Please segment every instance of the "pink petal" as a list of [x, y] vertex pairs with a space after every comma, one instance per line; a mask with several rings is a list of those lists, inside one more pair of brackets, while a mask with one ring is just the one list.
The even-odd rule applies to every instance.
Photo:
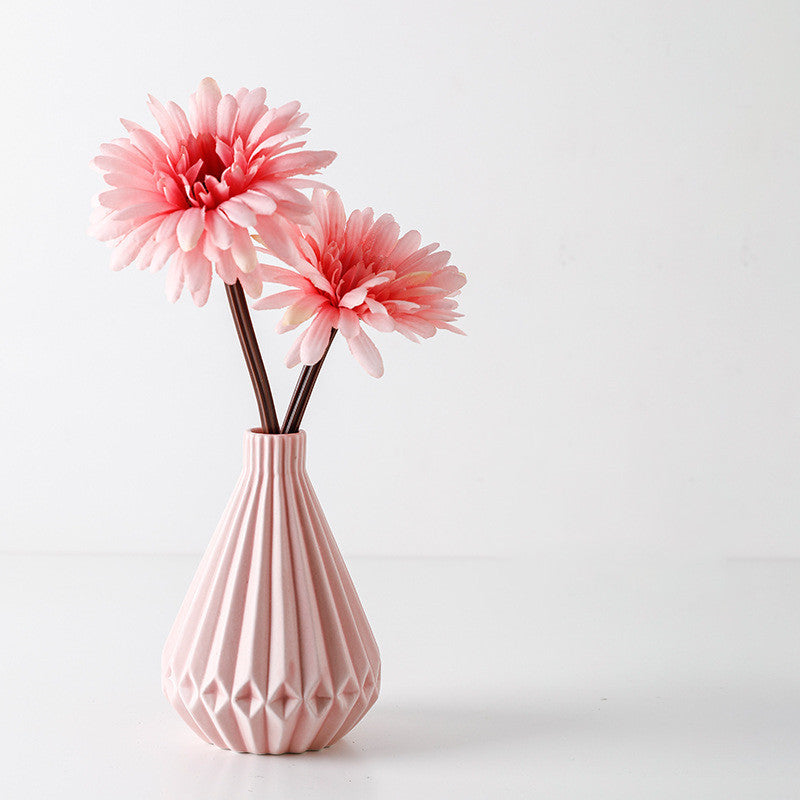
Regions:
[[264, 181], [260, 181], [251, 188], [267, 194], [279, 202], [283, 203], [287, 203], [302, 209], [306, 214], [311, 211], [311, 204], [307, 197], [300, 192], [288, 186], [284, 182]]
[[419, 268], [432, 273], [447, 265], [447, 264], [452, 254], [448, 251], [438, 251], [426, 257]]
[[327, 199], [327, 193], [321, 189], [315, 188], [312, 193], [311, 204], [312, 204], [313, 214], [306, 227], [310, 229], [314, 236], [318, 241], [331, 240], [336, 238], [330, 233], [329, 214]]
[[239, 273], [239, 280], [247, 294], [253, 299], [260, 297], [262, 291], [263, 285], [256, 271], [251, 273]]
[[216, 209], [207, 212], [206, 219], [206, 229], [211, 239], [220, 249], [225, 250], [230, 248], [233, 236], [233, 226], [227, 218]]
[[238, 103], [232, 95], [226, 94], [220, 100], [217, 110], [217, 134], [221, 137], [229, 141], [233, 140], [237, 116], [239, 108]]
[[418, 250], [421, 243], [421, 236], [418, 231], [413, 230], [408, 232], [400, 238], [391, 253], [387, 262], [387, 266], [394, 268], [400, 264]]
[[183, 215], [183, 211], [176, 211], [161, 218], [160, 226], [156, 232], [156, 238], [158, 242], [175, 236], [178, 223]]
[[197, 92], [190, 98], [190, 112], [193, 118], [194, 128], [197, 133], [203, 132], [216, 133], [217, 109], [222, 96], [220, 88], [212, 78], [206, 77], [200, 82]]
[[302, 298], [289, 307], [284, 314], [278, 326], [278, 331], [281, 333], [293, 329], [307, 320], [316, 313], [320, 306], [327, 302], [327, 298], [318, 294], [304, 294]]
[[108, 218], [91, 223], [87, 231], [90, 236], [104, 242], [111, 241], [130, 232], [135, 226], [135, 222], [131, 221], [118, 221]]
[[344, 337], [349, 338], [358, 335], [361, 329], [358, 315], [352, 310], [344, 308], [340, 308], [339, 313], [339, 319], [338, 328]]
[[251, 237], [245, 229], [240, 227], [235, 227], [232, 231], [232, 239], [231, 252], [237, 265], [243, 272], [247, 273], [252, 272], [258, 268], [258, 261], [256, 252]]
[[363, 330], [360, 334], [347, 340], [348, 345], [351, 352], [358, 362], [367, 373], [374, 377], [379, 378], [383, 375], [384, 371], [382, 359], [376, 346]]
[[[111, 164], [103, 179], [110, 185], [120, 187], [130, 185], [136, 188], [153, 190], [154, 178], [151, 172], [131, 162], [120, 162], [115, 159], [98, 157], [93, 160], [93, 165], [99, 167], [98, 163]], [[101, 172], [106, 171], [100, 167]]]
[[[277, 209], [277, 204], [274, 199], [260, 192], [251, 189], [237, 196], [236, 200], [248, 206], [255, 214], [262, 215], [272, 215]], [[255, 226], [255, 222], [251, 224]]]
[[140, 204], [159, 202], [164, 203], [165, 199], [161, 193], [134, 187], [127, 186], [125, 187], [117, 188], [101, 193], [98, 198], [99, 203], [106, 208], [114, 210], [120, 210]]
[[260, 264], [258, 271], [259, 276], [266, 282], [275, 283], [296, 287], [305, 290], [309, 289], [309, 282], [304, 278], [293, 271], [272, 265], [266, 264]]
[[333, 187], [326, 184], [318, 180], [309, 178], [291, 177], [281, 181], [282, 184], [293, 187], [298, 189], [319, 188], [329, 191], [335, 191]]
[[148, 95], [148, 106], [161, 131], [163, 137], [171, 148], [177, 148], [180, 141], [180, 132], [171, 115], [161, 103], [151, 95]]
[[236, 129], [237, 136], [240, 136], [246, 142], [249, 132], [256, 123], [267, 111], [265, 104], [266, 96], [266, 89], [260, 87], [251, 91], [246, 90], [238, 98], [239, 108], [239, 112]]
[[166, 157], [168, 151], [165, 143], [149, 131], [139, 128], [130, 132], [130, 142], [149, 159], [155, 162], [162, 162]]
[[340, 300], [339, 305], [346, 308], [355, 308], [365, 302], [368, 290], [373, 287], [386, 283], [391, 279], [387, 276], [383, 275], [378, 275], [364, 281], [357, 287], [346, 293]]
[[303, 331], [295, 340], [287, 353], [285, 360], [285, 365], [290, 368], [297, 366], [300, 362], [300, 352], [302, 345], [302, 343], [308, 331]]
[[377, 314], [387, 314], [386, 307], [381, 303], [372, 298], [368, 297], [365, 299], [365, 303], [371, 312]]
[[262, 298], [253, 304], [253, 308], [259, 310], [267, 310], [283, 308], [299, 300], [304, 297], [304, 293], [296, 289], [281, 292]]
[[418, 303], [397, 299], [390, 301], [395, 311], [406, 312], [413, 312], [418, 310], [422, 307]]
[[419, 343], [419, 338], [411, 330], [407, 328], [404, 323], [395, 320], [395, 330], [405, 337], [411, 341], [415, 343]]
[[179, 139], [186, 140], [190, 138], [191, 134], [191, 129], [185, 113], [182, 108], [173, 101], [167, 102], [167, 109], [172, 117], [175, 130]]
[[302, 151], [304, 152], [288, 153], [270, 159], [269, 173], [272, 178], [287, 177], [299, 174], [311, 174], [329, 165], [336, 158], [336, 153], [332, 151]]
[[184, 281], [183, 267], [182, 260], [178, 258], [174, 258], [171, 262], [167, 273], [166, 286], [166, 293], [170, 302], [176, 302], [182, 292]]
[[205, 305], [209, 297], [212, 279], [212, 272], [209, 270], [207, 278], [200, 289], [194, 290], [191, 293], [192, 299], [197, 307], [201, 307]]
[[212, 277], [212, 267], [209, 261], [197, 250], [184, 256], [184, 269], [187, 285], [191, 293], [193, 300], [197, 306], [203, 306], [208, 299]]
[[115, 246], [111, 257], [110, 264], [111, 270], [118, 271], [130, 265], [135, 259], [142, 247], [143, 243], [136, 237], [134, 232], [123, 239], [120, 243]]
[[371, 247], [375, 252], [383, 254], [393, 249], [398, 239], [400, 229], [392, 216], [388, 214], [384, 214], [374, 224], [371, 234]]
[[465, 332], [456, 326], [445, 322], [438, 322], [437, 327], [441, 329], [447, 330], [454, 333], [466, 336]]
[[294, 265], [298, 260], [298, 253], [294, 241], [294, 229], [286, 222], [276, 215], [269, 216], [265, 215], [257, 217], [255, 228], [269, 250], [287, 264]]
[[238, 278], [239, 271], [229, 251], [220, 252], [219, 259], [215, 262], [217, 272], [224, 282], [229, 285], [233, 285]]
[[433, 324], [417, 317], [410, 315], [405, 315], [402, 319], [404, 326], [423, 338], [429, 338], [436, 334], [436, 329]]
[[275, 119], [277, 109], [273, 108], [267, 111], [250, 127], [248, 131], [241, 130], [240, 135], [247, 133], [247, 137], [245, 141], [245, 145], [248, 149], [253, 148], [257, 145], [264, 135], [268, 127], [271, 126]]
[[183, 268], [186, 280], [186, 284], [190, 291], [195, 292], [203, 286], [206, 276], [210, 276], [211, 272], [211, 265], [202, 252], [200, 247], [192, 251], [180, 253], [178, 257], [183, 263]]
[[369, 226], [371, 222], [372, 210], [368, 208], [363, 210], [354, 210], [350, 215], [347, 221], [345, 231], [345, 249], [355, 248], [359, 246], [363, 237], [363, 233]]
[[293, 266], [299, 273], [313, 284], [317, 289], [330, 295], [334, 295], [334, 291], [329, 281], [317, 268], [302, 260], [298, 260]]
[[305, 365], [313, 365], [322, 357], [329, 342], [331, 331], [338, 315], [334, 309], [329, 306], [320, 311], [307, 330], [300, 348], [300, 360]]
[[143, 244], [133, 263], [137, 266], [138, 269], [143, 270], [150, 266], [153, 253], [159, 245], [152, 236]]
[[466, 276], [452, 266], [438, 272], [433, 276], [437, 285], [449, 293], [459, 291], [466, 283]]
[[157, 243], [150, 257], [150, 263], [149, 267], [151, 272], [157, 272], [162, 268], [176, 251], [176, 243], [174, 239], [166, 239]]
[[120, 122], [122, 123], [123, 127], [125, 127], [126, 131], [131, 132], [141, 128], [141, 125], [125, 118], [120, 118]]
[[296, 116], [301, 104], [297, 101], [291, 101], [281, 106], [270, 109], [268, 113], [263, 116], [254, 127], [249, 142], [255, 144], [256, 141], [271, 137], [288, 128], [291, 122]]
[[346, 223], [346, 216], [342, 200], [337, 192], [332, 191], [327, 194], [328, 220], [328, 231], [330, 236], [337, 240], [343, 235]]
[[137, 258], [142, 248], [154, 235], [160, 224], [159, 220], [155, 219], [145, 223], [131, 232], [120, 242], [115, 247], [111, 260], [111, 268], [116, 271], [128, 266]]
[[245, 228], [254, 227], [256, 223], [256, 216], [252, 209], [244, 202], [238, 196], [223, 203], [218, 207], [219, 211], [224, 212], [230, 221]]
[[383, 332], [391, 332], [395, 330], [395, 322], [388, 314], [374, 313], [369, 312], [362, 315], [362, 320], [377, 330]]
[[204, 229], [205, 215], [205, 209], [197, 208], [190, 208], [183, 212], [177, 225], [176, 232], [179, 245], [183, 251], [188, 251], [193, 250], [197, 244]]
[[113, 171], [123, 171], [129, 169], [149, 175], [151, 174], [145, 163], [128, 158], [126, 154], [121, 157], [115, 157], [104, 155], [100, 155], [95, 157], [90, 161], [90, 165], [98, 172]]
[[114, 221], [118, 221], [138, 219], [145, 219], [153, 216], [172, 212], [175, 208], [164, 200], [139, 204], [125, 208], [115, 213], [114, 217]]
[[217, 247], [205, 231], [198, 244], [206, 258], [212, 263], [219, 260], [221, 249]]
[[339, 303], [340, 307], [350, 309], [355, 308], [363, 303], [367, 295], [368, 287], [360, 286], [348, 292], [340, 299]]
[[117, 162], [122, 162], [128, 164], [133, 164], [148, 171], [152, 170], [152, 161], [137, 149], [133, 145], [128, 138], [117, 139], [114, 143], [105, 143], [101, 145], [99, 149], [101, 154], [98, 158], [113, 159]]

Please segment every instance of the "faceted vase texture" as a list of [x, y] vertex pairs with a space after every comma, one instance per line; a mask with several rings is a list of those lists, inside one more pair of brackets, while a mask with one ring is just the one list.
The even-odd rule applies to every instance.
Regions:
[[207, 742], [230, 750], [261, 754], [296, 753], [328, 747], [350, 731], [376, 701], [381, 683], [379, 650], [349, 574], [320, 507], [305, 470], [306, 433], [271, 435], [250, 431], [244, 435], [244, 470], [191, 584], [166, 643], [162, 659], [162, 685], [167, 698], [191, 729]]

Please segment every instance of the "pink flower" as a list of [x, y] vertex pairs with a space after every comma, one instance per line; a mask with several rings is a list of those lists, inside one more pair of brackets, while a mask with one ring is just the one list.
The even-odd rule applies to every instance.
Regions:
[[234, 284], [238, 279], [250, 295], [258, 298], [262, 287], [256, 251], [248, 229], [254, 228], [266, 244], [285, 237], [284, 228], [292, 221], [303, 221], [311, 210], [309, 199], [296, 189], [320, 184], [293, 176], [313, 174], [330, 163], [336, 154], [329, 151], [299, 151], [306, 142], [296, 139], [309, 131], [301, 126], [308, 115], [300, 113], [297, 101], [272, 109], [265, 104], [266, 91], [262, 88], [223, 95], [214, 79], [205, 78], [190, 100], [188, 117], [173, 101], [165, 106], [150, 96], [149, 107], [161, 130], [162, 139], [133, 122], [122, 120], [130, 135], [100, 146], [100, 155], [92, 161], [112, 189], [99, 194], [89, 233], [99, 239], [115, 243], [111, 266], [117, 270], [133, 264], [156, 271], [168, 264], [167, 295], [174, 302], [180, 295], [185, 283], [198, 307], [204, 305], [209, 295], [213, 266], [224, 282]]
[[382, 359], [375, 345], [362, 328], [362, 322], [380, 331], [398, 331], [413, 341], [433, 336], [439, 328], [461, 333], [451, 322], [464, 315], [456, 312], [457, 302], [454, 298], [466, 281], [465, 276], [449, 263], [450, 252], [437, 250], [438, 243], [420, 247], [421, 235], [414, 230], [399, 238], [400, 229], [390, 214], [374, 220], [372, 209], [356, 210], [347, 219], [339, 194], [315, 189], [312, 198], [313, 213], [308, 220], [296, 227], [281, 241], [266, 242], [268, 250], [284, 260], [293, 270], [263, 265], [264, 280], [294, 287], [257, 301], [253, 306], [258, 309], [288, 308], [278, 326], [278, 332], [289, 331], [313, 317], [312, 323], [295, 341], [286, 358], [287, 366], [315, 364], [325, 352], [332, 329], [337, 328], [347, 340], [351, 353], [370, 375], [380, 377], [383, 373]]

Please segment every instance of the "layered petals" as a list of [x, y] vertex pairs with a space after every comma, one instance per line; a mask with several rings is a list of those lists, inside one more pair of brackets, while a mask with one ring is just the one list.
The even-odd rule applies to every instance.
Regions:
[[258, 258], [251, 237], [251, 229], [273, 250], [289, 256], [291, 235], [286, 230], [307, 219], [313, 206], [299, 188], [322, 185], [308, 178], [333, 160], [335, 154], [329, 151], [305, 151], [306, 118], [297, 102], [269, 108], [264, 88], [223, 94], [214, 80], [205, 77], [189, 101], [188, 114], [173, 102], [164, 105], [151, 96], [148, 105], [161, 133], [156, 135], [134, 122], [122, 120], [128, 135], [102, 145], [93, 163], [109, 187], [97, 196], [88, 233], [116, 248], [111, 260], [114, 270], [133, 265], [155, 271], [167, 266], [167, 295], [174, 302], [186, 287], [197, 306], [206, 303], [214, 270], [228, 285], [240, 281], [250, 296], [258, 297], [262, 287]]
[[286, 358], [287, 366], [315, 364], [323, 355], [332, 330], [337, 328], [347, 341], [351, 353], [368, 374], [379, 378], [383, 373], [383, 362], [376, 346], [362, 327], [362, 322], [381, 332], [397, 331], [413, 341], [433, 336], [439, 329], [463, 333], [451, 323], [460, 317], [455, 298], [467, 279], [449, 262], [451, 254], [434, 244], [421, 247], [421, 235], [414, 230], [400, 237], [400, 228], [389, 214], [375, 218], [371, 209], [356, 210], [347, 218], [339, 194], [317, 188], [312, 193], [310, 218], [299, 224], [280, 227], [279, 236], [274, 235], [275, 217], [269, 219], [273, 237], [261, 236], [265, 252], [284, 260], [292, 269], [263, 264], [258, 270], [265, 281], [292, 287], [256, 301], [255, 309], [287, 309], [278, 325], [278, 332], [290, 331], [310, 319], [311, 324], [295, 341]]

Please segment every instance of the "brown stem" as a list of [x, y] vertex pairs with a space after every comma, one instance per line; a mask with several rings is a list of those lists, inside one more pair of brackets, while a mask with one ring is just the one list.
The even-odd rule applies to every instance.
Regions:
[[313, 389], [322, 366], [338, 329], [332, 328], [328, 344], [321, 358], [313, 366], [304, 366], [293, 393], [282, 428], [280, 433], [289, 434], [298, 432]]
[[226, 285], [226, 291], [235, 326], [255, 392], [261, 421], [261, 428], [264, 433], [276, 434], [281, 433], [272, 395], [263, 361], [253, 328], [247, 304], [241, 284], [237, 281], [234, 285]]

